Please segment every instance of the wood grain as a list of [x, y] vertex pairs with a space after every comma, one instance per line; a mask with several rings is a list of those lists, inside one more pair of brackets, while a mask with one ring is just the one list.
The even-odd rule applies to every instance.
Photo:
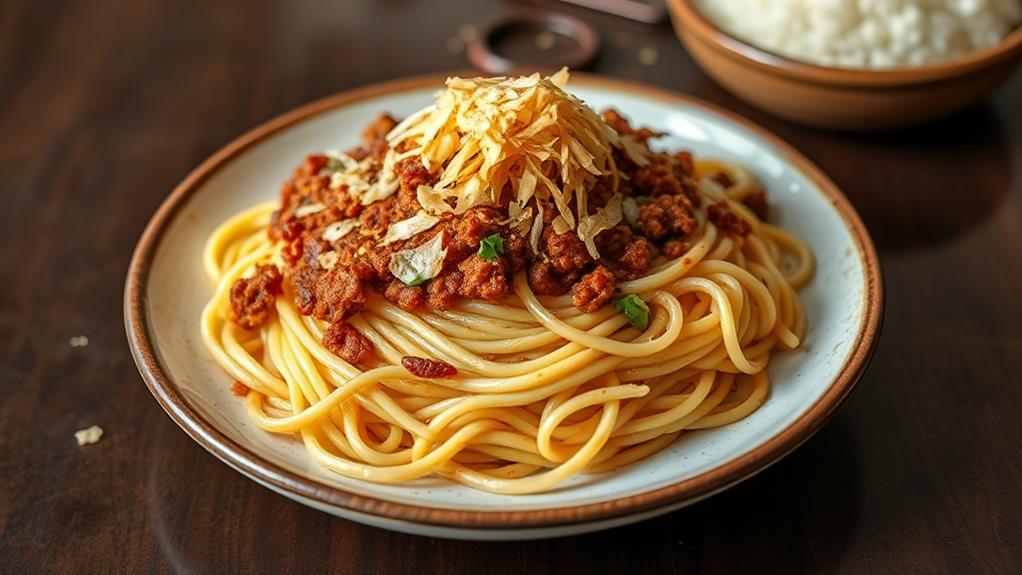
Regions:
[[[751, 481], [688, 509], [637, 525], [575, 538], [507, 544], [467, 543], [395, 534], [337, 519], [279, 497], [222, 465], [184, 435], [160, 410], [135, 371], [124, 339], [121, 308], [123, 280], [132, 248], [151, 213], [174, 185], [206, 156], [256, 124], [317, 97], [379, 80], [465, 67], [467, 61], [444, 46], [463, 23], [480, 21], [511, 3], [463, 0], [433, 3], [394, 0], [346, 2], [91, 0], [87, 2], [0, 1], [0, 254], [0, 548], [0, 572], [346, 572], [559, 573], [582, 572], [970, 572], [1013, 573], [1022, 569], [1022, 308], [1022, 73], [988, 103], [935, 125], [892, 134], [851, 135], [801, 128], [763, 115], [732, 98], [695, 69], [667, 26], [649, 27], [558, 5], [591, 21], [605, 42], [592, 70], [660, 85], [721, 104], [771, 129], [803, 151], [842, 187], [869, 226], [881, 254], [887, 287], [885, 330], [872, 366], [847, 404], [824, 430], [789, 457]], [[95, 423], [108, 429], [101, 443], [80, 449], [72, 432]], [[639, 65], [637, 51], [649, 45], [658, 51], [656, 65]], [[71, 349], [68, 338], [88, 334], [90, 346]]]

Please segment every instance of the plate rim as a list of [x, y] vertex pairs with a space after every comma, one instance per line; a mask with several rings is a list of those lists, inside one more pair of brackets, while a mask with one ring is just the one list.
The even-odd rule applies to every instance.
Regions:
[[880, 262], [867, 229], [845, 195], [814, 163], [778, 136], [739, 115], [689, 95], [628, 80], [573, 72], [572, 84], [634, 93], [663, 102], [680, 103], [710, 112], [763, 138], [819, 188], [821, 194], [828, 199], [850, 232], [863, 268], [865, 286], [864, 311], [849, 358], [826, 390], [800, 417], [747, 453], [694, 476], [652, 490], [599, 502], [526, 510], [462, 510], [411, 504], [358, 494], [295, 474], [243, 447], [215, 428], [185, 401], [161, 365], [149, 329], [147, 283], [153, 259], [164, 233], [191, 196], [207, 179], [253, 145], [294, 124], [333, 109], [375, 97], [441, 85], [450, 74], [428, 74], [371, 84], [318, 99], [272, 118], [231, 141], [192, 170], [164, 200], [149, 221], [134, 250], [125, 280], [124, 321], [130, 350], [143, 380], [162, 408], [194, 441], [235, 470], [276, 486], [278, 490], [333, 507], [426, 525], [497, 530], [558, 526], [621, 517], [701, 497], [736, 484], [784, 457], [819, 430], [832, 416], [852, 391], [876, 349], [883, 314], [884, 298]]

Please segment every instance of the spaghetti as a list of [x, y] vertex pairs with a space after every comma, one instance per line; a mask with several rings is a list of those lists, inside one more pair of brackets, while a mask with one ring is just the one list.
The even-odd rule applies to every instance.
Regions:
[[[322, 343], [332, 323], [301, 311], [294, 285], [286, 280], [261, 326], [247, 330], [232, 321], [231, 287], [268, 263], [285, 269], [283, 240], [267, 235], [279, 203], [260, 204], [227, 220], [208, 238], [203, 266], [215, 290], [201, 317], [203, 340], [216, 361], [248, 390], [245, 400], [248, 415], [262, 430], [299, 436], [313, 461], [336, 473], [372, 482], [398, 483], [436, 474], [481, 490], [509, 495], [548, 491], [575, 474], [608, 472], [648, 456], [673, 442], [683, 431], [721, 426], [740, 420], [756, 410], [770, 394], [766, 367], [774, 350], [797, 348], [805, 332], [805, 318], [795, 292], [813, 276], [813, 256], [800, 240], [760, 219], [743, 202], [760, 190], [749, 172], [737, 164], [703, 160], [693, 163], [704, 203], [693, 209], [695, 228], [685, 236], [686, 250], [677, 257], [658, 256], [641, 275], [616, 283], [616, 301], [638, 301], [649, 310], [646, 325], [639, 325], [618, 305], [606, 304], [591, 312], [581, 311], [571, 295], [537, 295], [524, 268], [510, 275], [510, 293], [496, 301], [464, 298], [446, 309], [405, 309], [375, 290], [343, 321], [372, 345], [373, 355], [359, 364], [347, 361]], [[728, 232], [709, 215], [714, 206], [724, 206], [747, 227], [744, 236]], [[438, 377], [408, 367], [409, 357], [451, 369]], [[579, 223], [593, 210], [582, 210]]]

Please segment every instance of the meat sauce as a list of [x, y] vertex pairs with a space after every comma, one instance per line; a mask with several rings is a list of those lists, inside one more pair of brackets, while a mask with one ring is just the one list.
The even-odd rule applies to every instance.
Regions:
[[[550, 295], [571, 294], [574, 305], [583, 312], [593, 312], [612, 300], [617, 282], [640, 278], [657, 256], [680, 257], [690, 246], [684, 239], [698, 227], [694, 211], [702, 203], [691, 154], [653, 153], [647, 166], [637, 166], [621, 153], [614, 155], [618, 167], [625, 175], [618, 188], [625, 195], [635, 197], [639, 207], [633, 226], [623, 222], [594, 238], [601, 258], [594, 261], [574, 231], [556, 234], [551, 223], [559, 211], [546, 200], [532, 199], [543, 203], [544, 227], [535, 254], [523, 234], [505, 224], [507, 207], [475, 207], [460, 215], [444, 214], [434, 227], [410, 238], [383, 245], [381, 240], [392, 223], [410, 218], [421, 209], [415, 193], [419, 185], [434, 183], [430, 174], [414, 157], [398, 162], [394, 170], [399, 182], [398, 192], [364, 207], [343, 188], [331, 190], [330, 177], [322, 172], [330, 160], [319, 153], [308, 156], [281, 190], [281, 207], [273, 216], [269, 231], [270, 238], [283, 242], [283, 270], [261, 265], [253, 278], [240, 279], [230, 292], [235, 323], [249, 329], [265, 324], [274, 297], [281, 293], [281, 278], [290, 283], [299, 312], [332, 323], [324, 338], [324, 345], [353, 364], [363, 363], [372, 353], [372, 344], [343, 320], [363, 309], [370, 289], [406, 310], [447, 309], [466, 298], [500, 301], [512, 293], [511, 277], [523, 269], [534, 293]], [[405, 285], [388, 270], [391, 257], [397, 251], [418, 246], [432, 239], [442, 233], [446, 254], [440, 274], [420, 285]], [[351, 157], [381, 166], [387, 150], [385, 136], [397, 123], [385, 114], [364, 129], [362, 146], [347, 152]], [[748, 224], [719, 203], [708, 207], [709, 216], [723, 231], [743, 236], [749, 233]], [[608, 109], [602, 116], [619, 133], [632, 135], [643, 145], [658, 134], [645, 128], [635, 129], [617, 112]], [[333, 222], [357, 217], [359, 227], [331, 243], [322, 238], [323, 230]], [[598, 180], [590, 194], [590, 213], [604, 205], [613, 193], [609, 180]], [[503, 255], [484, 260], [478, 253], [480, 241], [496, 233], [503, 242]], [[765, 198], [757, 195], [750, 204], [758, 214], [765, 206]], [[336, 252], [332, 266], [323, 266], [322, 255]], [[302, 205], [323, 208], [300, 218]]]
[[251, 329], [261, 326], [268, 320], [276, 295], [282, 293], [282, 277], [280, 271], [272, 265], [258, 265], [252, 277], [238, 279], [232, 286], [230, 293], [233, 320], [242, 328]]

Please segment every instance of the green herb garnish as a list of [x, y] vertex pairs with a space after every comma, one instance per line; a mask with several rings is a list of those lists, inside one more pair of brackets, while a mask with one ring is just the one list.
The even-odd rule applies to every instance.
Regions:
[[650, 196], [640, 195], [639, 196], [635, 196], [635, 200], [638, 205], [643, 205], [649, 203], [651, 200]]
[[327, 162], [325, 168], [326, 171], [331, 173], [344, 171], [344, 163], [338, 158], [332, 157], [328, 157]]
[[502, 237], [498, 234], [494, 234], [482, 239], [479, 245], [478, 254], [483, 260], [490, 261], [494, 261], [498, 257], [504, 254], [504, 250]]
[[615, 306], [619, 311], [623, 313], [633, 327], [643, 331], [647, 330], [649, 319], [649, 307], [637, 294], [630, 294], [629, 295], [616, 301]]

